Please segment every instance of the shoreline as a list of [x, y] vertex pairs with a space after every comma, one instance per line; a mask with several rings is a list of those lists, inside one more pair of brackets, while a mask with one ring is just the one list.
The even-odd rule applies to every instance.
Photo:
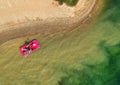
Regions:
[[[34, 35], [39, 33], [45, 35], [47, 34], [59, 32], [65, 30], [69, 30], [79, 26], [83, 24], [90, 18], [95, 17], [90, 15], [93, 13], [94, 13], [94, 8], [95, 10], [97, 3], [98, 5], [99, 0], [94, 0], [94, 4], [91, 6], [89, 7], [88, 5], [89, 10], [87, 10], [87, 13], [85, 10], [85, 14], [83, 11], [83, 15], [81, 18], [79, 14], [75, 15], [74, 17], [58, 18], [55, 19], [51, 18], [50, 20], [50, 18], [45, 21], [38, 18], [35, 20], [29, 20], [26, 22], [20, 22], [16, 24], [14, 22], [10, 23], [6, 23], [8, 24], [6, 25], [7, 24], [0, 26], [1, 28], [2, 26], [7, 28], [7, 26], [9, 30], [4, 30], [0, 32], [1, 36], [0, 37], [1, 41], [0, 39], [0, 44], [1, 44], [12, 39], [19, 38], [24, 37], [22, 36]], [[78, 14], [80, 12], [79, 10]], [[13, 29], [10, 29], [11, 28]]]

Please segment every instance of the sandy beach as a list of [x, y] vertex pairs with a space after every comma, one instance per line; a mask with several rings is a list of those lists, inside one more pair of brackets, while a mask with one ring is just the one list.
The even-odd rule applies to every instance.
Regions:
[[[20, 37], [33, 34], [41, 33], [45, 34], [55, 32], [62, 30], [68, 29], [72, 27], [74, 27], [80, 25], [80, 23], [78, 22], [84, 23], [88, 18], [92, 17], [91, 11], [92, 12], [96, 5], [98, 0], [79, 0], [79, 1], [76, 6], [72, 7], [67, 6], [66, 4], [60, 5], [55, 5], [53, 0], [0, 0], [0, 35], [1, 33], [0, 40], [1, 38], [0, 43], [6, 42], [5, 41]], [[4, 40], [3, 38], [4, 36]]]

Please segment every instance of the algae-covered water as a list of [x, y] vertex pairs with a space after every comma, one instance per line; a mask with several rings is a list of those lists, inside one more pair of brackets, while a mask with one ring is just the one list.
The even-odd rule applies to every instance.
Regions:
[[21, 57], [21, 56], [17, 47], [18, 47], [22, 44], [25, 39], [26, 38], [22, 38], [11, 41], [7, 43], [0, 47], [0, 85], [120, 85], [120, 9], [120, 0], [107, 0], [106, 4], [104, 9], [97, 19], [95, 23], [91, 26], [86, 28], [77, 28], [65, 34], [52, 35], [43, 37], [42, 38], [39, 34], [31, 37], [35, 37], [40, 42], [41, 46], [40, 50], [37, 51], [31, 54], [29, 57], [25, 58]]

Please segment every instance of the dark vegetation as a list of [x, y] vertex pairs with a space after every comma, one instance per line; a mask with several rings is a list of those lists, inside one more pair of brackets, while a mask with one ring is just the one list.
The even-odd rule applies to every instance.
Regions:
[[105, 12], [103, 13], [102, 11], [102, 13], [104, 16], [106, 12], [107, 14], [106, 18], [105, 16], [103, 20], [106, 21], [104, 20], [112, 22], [114, 24], [116, 24], [120, 22], [120, 10], [119, 12], [120, 6], [120, 0], [106, 0], [107, 7], [106, 5], [103, 11]]
[[77, 4], [78, 0], [55, 0], [58, 1], [61, 6], [63, 3], [64, 3], [68, 5], [69, 6], [75, 6]]
[[120, 43], [112, 46], [106, 45], [106, 43], [105, 42], [101, 42], [99, 46], [101, 51], [103, 52], [107, 60], [106, 61], [99, 64], [93, 65], [84, 65], [85, 69], [84, 69], [81, 71], [76, 70], [72, 70], [68, 72], [65, 72], [69, 75], [66, 77], [62, 78], [62, 79], [59, 83], [59, 85], [120, 85]]
[[[59, 83], [59, 85], [120, 85], [120, 42], [116, 44], [112, 45], [106, 43], [107, 41], [105, 42], [101, 42], [98, 47], [100, 51], [104, 54], [106, 60], [104, 62], [97, 64], [93, 65], [87, 64], [86, 65], [84, 64], [85, 69], [81, 70], [83, 71], [74, 70], [74, 71], [72, 70], [68, 72], [65, 72], [69, 75], [66, 77], [62, 78], [62, 79]], [[119, 12], [120, 6], [120, 0], [107, 0], [108, 2], [107, 1], [107, 6], [103, 11], [103, 12], [100, 17], [100, 22], [104, 23], [105, 22], [109, 22], [115, 26], [117, 26], [120, 22], [120, 10]], [[107, 27], [106, 25], [106, 28], [107, 29], [110, 29], [108, 28]], [[119, 28], [120, 27], [116, 28], [119, 29]], [[111, 38], [113, 38], [112, 36]]]

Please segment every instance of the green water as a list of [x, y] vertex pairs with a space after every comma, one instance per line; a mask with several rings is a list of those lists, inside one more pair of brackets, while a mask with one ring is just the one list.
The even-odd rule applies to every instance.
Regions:
[[[94, 36], [100, 39], [97, 40], [97, 39], [93, 41], [97, 42], [97, 44], [95, 47], [99, 50], [95, 52], [97, 53], [101, 52], [102, 55], [103, 53], [102, 57], [99, 54], [97, 55], [92, 52], [90, 53], [93, 53], [94, 58], [99, 57], [100, 60], [103, 57], [104, 57], [104, 61], [101, 62], [99, 61], [95, 63], [92, 63], [95, 61], [92, 58], [87, 60], [86, 63], [84, 60], [84, 65], [83, 63], [84, 69], [82, 70], [73, 70], [65, 71], [68, 75], [67, 77], [63, 77], [59, 83], [59, 85], [120, 85], [120, 0], [107, 0], [105, 9], [104, 9], [94, 26], [91, 28], [93, 32], [89, 32], [91, 33], [87, 35], [93, 35], [91, 34], [95, 35], [90, 38], [93, 38]], [[87, 55], [90, 56], [92, 55]]]

